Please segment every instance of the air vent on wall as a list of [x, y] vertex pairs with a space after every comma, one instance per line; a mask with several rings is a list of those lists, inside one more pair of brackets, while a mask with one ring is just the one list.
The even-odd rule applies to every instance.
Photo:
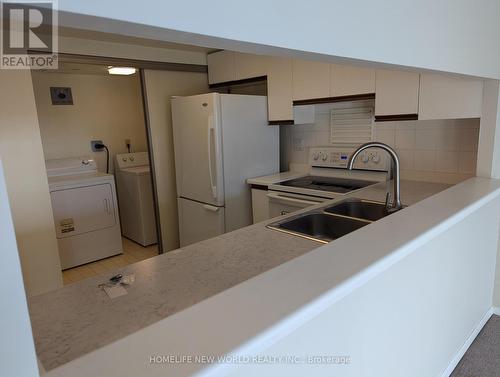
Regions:
[[372, 107], [358, 107], [356, 108], [350, 108], [332, 109], [330, 113], [330, 142], [335, 145], [344, 146], [356, 146], [367, 142], [372, 141], [372, 128], [374, 111]]

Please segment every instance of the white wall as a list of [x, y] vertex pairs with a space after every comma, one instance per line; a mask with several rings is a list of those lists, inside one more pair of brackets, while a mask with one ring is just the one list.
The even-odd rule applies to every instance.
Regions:
[[171, 96], [180, 95], [180, 96], [204, 93], [208, 92], [208, 81], [206, 73], [199, 73], [164, 71], [145, 70], [145, 84], [152, 145], [152, 149], [155, 168], [162, 239], [164, 251], [172, 250], [179, 247], [175, 170], [170, 100]]
[[[500, 310], [500, 242], [499, 240], [498, 245], [496, 264], [496, 273], [494, 286], [493, 297], [493, 306]], [[499, 239], [500, 237], [500, 231], [499, 233]]]
[[[201, 45], [234, 50], [248, 49], [248, 52], [277, 53], [276, 49], [262, 47], [261, 45], [281, 47], [287, 51], [293, 50], [335, 56], [496, 78], [500, 78], [500, 48], [497, 43], [500, 27], [497, 16], [500, 12], [500, 2], [493, 0], [402, 1], [398, 0], [344, 2], [317, 0], [302, 2], [255, 0], [250, 7], [238, 2], [227, 0], [214, 3], [209, 7], [201, 6], [198, 1], [168, 2], [160, 0], [149, 1], [147, 6], [139, 7], [133, 2], [125, 4], [117, 0], [102, 2], [86, 2], [66, 1], [60, 2], [59, 9], [73, 14], [62, 13], [59, 22], [63, 25]], [[92, 18], [82, 17], [77, 14], [96, 16]], [[309, 53], [306, 57], [315, 57]]]
[[[401, 175], [403, 179], [408, 179], [447, 183], [456, 183], [475, 175], [479, 132], [479, 119], [459, 119], [453, 120], [379, 122], [374, 122], [373, 131], [374, 140], [383, 142], [395, 148], [401, 160]], [[320, 146], [330, 146], [330, 110], [335, 107], [358, 106], [356, 102], [315, 105], [315, 124], [282, 127], [286, 140], [283, 147], [290, 163], [294, 166], [308, 163], [308, 153], [309, 147]]]
[[27, 292], [32, 295], [48, 291], [62, 286], [59, 257], [44, 162], [39, 128], [30, 72], [26, 71], [0, 70], [0, 85], [5, 90], [0, 90], [0, 157], [3, 161], [5, 175], [25, 284]]
[[38, 375], [37, 362], [23, 281], [16, 240], [6, 188], [2, 166], [2, 162], [0, 160], [0, 238], [2, 242], [1, 249], [2, 260], [0, 264], [0, 274], [4, 280], [0, 287], [0, 299], [2, 303], [2, 319], [0, 323], [0, 336], [3, 340], [0, 344], [0, 375], [5, 376], [33, 377]]
[[[127, 153], [125, 139], [131, 139], [132, 151], [147, 151], [146, 133], [140, 84], [139, 75], [123, 76], [92, 74], [77, 74], [33, 72], [32, 76], [43, 148], [45, 159], [50, 159], [72, 157], [87, 155], [93, 156], [97, 162], [99, 170], [105, 172], [106, 168], [106, 152], [91, 152], [90, 140], [101, 139], [108, 147], [111, 155], [110, 172], [113, 173], [113, 163], [115, 153]], [[50, 95], [50, 86], [71, 87], [74, 105], [52, 105]]]

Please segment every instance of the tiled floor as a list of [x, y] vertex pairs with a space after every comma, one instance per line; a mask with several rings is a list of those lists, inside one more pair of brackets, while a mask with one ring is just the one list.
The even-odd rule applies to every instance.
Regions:
[[146, 247], [144, 247], [132, 241], [122, 237], [123, 247], [123, 254], [111, 257], [63, 271], [63, 279], [64, 285], [70, 284], [80, 280], [100, 274], [113, 271], [121, 267], [158, 255], [158, 248], [157, 244]]

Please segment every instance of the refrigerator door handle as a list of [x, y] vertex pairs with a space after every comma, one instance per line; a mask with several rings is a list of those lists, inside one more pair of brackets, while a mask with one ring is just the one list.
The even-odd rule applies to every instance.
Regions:
[[214, 117], [213, 115], [209, 115], [208, 120], [207, 136], [208, 158], [208, 163], [210, 182], [212, 194], [213, 198], [216, 199], [217, 197], [217, 187], [214, 183], [214, 179], [212, 169], [212, 137], [214, 134]]
[[219, 209], [219, 207], [214, 206], [206, 204], [204, 204], [203, 207], [205, 209], [212, 212], [217, 212]]

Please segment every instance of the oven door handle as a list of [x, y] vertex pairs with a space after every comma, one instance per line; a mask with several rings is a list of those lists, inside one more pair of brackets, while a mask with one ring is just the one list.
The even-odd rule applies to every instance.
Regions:
[[275, 193], [268, 193], [267, 196], [269, 199], [273, 199], [282, 201], [287, 202], [302, 204], [313, 205], [322, 203], [322, 201], [316, 201], [301, 199], [296, 198]]

